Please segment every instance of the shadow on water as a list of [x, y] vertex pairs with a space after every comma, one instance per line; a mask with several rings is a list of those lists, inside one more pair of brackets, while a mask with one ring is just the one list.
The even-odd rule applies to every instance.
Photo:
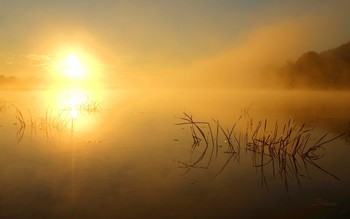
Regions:
[[[277, 121], [271, 124], [267, 119], [255, 123], [249, 114], [249, 108], [244, 109], [239, 117], [230, 128], [224, 128], [217, 119], [211, 122], [194, 120], [193, 116], [187, 113], [181, 118], [182, 122], [175, 124], [181, 126], [189, 126], [191, 135], [193, 142], [191, 146], [191, 150], [189, 162], [176, 161], [180, 164], [180, 167], [186, 169], [185, 174], [196, 168], [207, 169], [221, 153], [229, 154], [221, 168], [217, 169], [216, 177], [226, 169], [229, 163], [240, 162], [240, 156], [243, 151], [250, 155], [252, 165], [260, 175], [261, 187], [269, 189], [267, 177], [265, 175], [266, 168], [272, 172], [273, 179], [279, 178], [288, 192], [289, 186], [289, 181], [296, 181], [299, 187], [301, 187], [301, 179], [306, 177], [310, 179], [309, 168], [315, 168], [339, 181], [340, 178], [323, 168], [317, 163], [325, 154], [325, 145], [345, 135], [345, 133], [333, 136], [329, 133], [325, 133], [319, 137], [315, 137], [315, 128], [309, 126], [305, 123], [300, 124], [291, 119], [285, 122], [281, 123]], [[237, 129], [237, 124], [241, 124], [241, 130]]]

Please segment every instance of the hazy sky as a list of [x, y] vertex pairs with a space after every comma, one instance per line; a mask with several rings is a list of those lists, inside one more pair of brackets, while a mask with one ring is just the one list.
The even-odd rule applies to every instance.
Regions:
[[167, 83], [180, 78], [210, 77], [214, 75], [240, 75], [255, 71], [252, 67], [258, 68], [296, 58], [301, 53], [308, 50], [320, 51], [350, 41], [350, 2], [345, 0], [252, 0], [248, 1], [226, 0], [119, 0], [0, 0], [0, 75], [23, 77], [46, 77], [50, 60], [55, 53], [61, 49], [70, 47], [79, 48], [95, 57], [101, 64], [105, 78], [114, 79], [120, 83], [150, 83], [154, 81]]

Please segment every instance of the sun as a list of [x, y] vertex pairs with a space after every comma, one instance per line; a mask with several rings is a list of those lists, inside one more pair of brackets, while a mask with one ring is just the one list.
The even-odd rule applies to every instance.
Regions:
[[51, 62], [49, 68], [48, 68], [52, 85], [58, 87], [70, 87], [79, 88], [77, 87], [92, 88], [98, 87], [102, 84], [100, 82], [104, 70], [104, 66], [101, 61], [97, 52], [95, 51], [77, 47], [71, 47], [61, 46], [52, 51]]
[[61, 61], [62, 73], [67, 77], [73, 79], [82, 79], [86, 77], [87, 77], [88, 71], [87, 65], [82, 61], [81, 57], [75, 54], [69, 54], [63, 58], [62, 63]]

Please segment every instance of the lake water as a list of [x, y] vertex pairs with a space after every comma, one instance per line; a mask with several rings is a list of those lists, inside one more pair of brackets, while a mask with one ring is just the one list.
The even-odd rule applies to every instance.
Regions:
[[[344, 217], [350, 214], [350, 158], [350, 96], [349, 92], [258, 90], [126, 90], [71, 90], [24, 91], [0, 91], [0, 218], [234, 218], [265, 218], [313, 218]], [[292, 121], [298, 131], [305, 121], [304, 129], [310, 134], [308, 147], [344, 134], [338, 138], [323, 145], [315, 153], [319, 158], [307, 161], [301, 156], [287, 156], [280, 158], [262, 157], [260, 152], [249, 150], [243, 140], [249, 125], [251, 137], [260, 121], [266, 134], [259, 134], [266, 137], [274, 132], [275, 124], [279, 124], [279, 134], [288, 121]], [[213, 135], [212, 140], [207, 124], [197, 123], [208, 142], [207, 146], [199, 130], [194, 127], [198, 140], [194, 142], [190, 125], [174, 125], [183, 122], [184, 113], [193, 116], [194, 122], [210, 122]], [[237, 121], [232, 137], [233, 152], [225, 135]], [[225, 132], [216, 133], [217, 127], [217, 120]]]

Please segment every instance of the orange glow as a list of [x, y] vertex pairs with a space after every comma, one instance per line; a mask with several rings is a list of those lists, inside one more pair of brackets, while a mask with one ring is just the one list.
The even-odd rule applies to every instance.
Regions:
[[87, 76], [88, 72], [87, 66], [83, 63], [82, 62], [80, 58], [76, 55], [73, 54], [71, 55], [66, 56], [61, 64], [62, 68], [63, 68], [63, 72], [67, 77], [75, 79], [81, 79]]
[[61, 49], [56, 51], [53, 56], [53, 60], [51, 68], [53, 83], [61, 87], [66, 87], [67, 85], [71, 88], [93, 87], [97, 87], [102, 70], [103, 66], [96, 57], [89, 52], [84, 49], [80, 48], [70, 48], [62, 47]]

